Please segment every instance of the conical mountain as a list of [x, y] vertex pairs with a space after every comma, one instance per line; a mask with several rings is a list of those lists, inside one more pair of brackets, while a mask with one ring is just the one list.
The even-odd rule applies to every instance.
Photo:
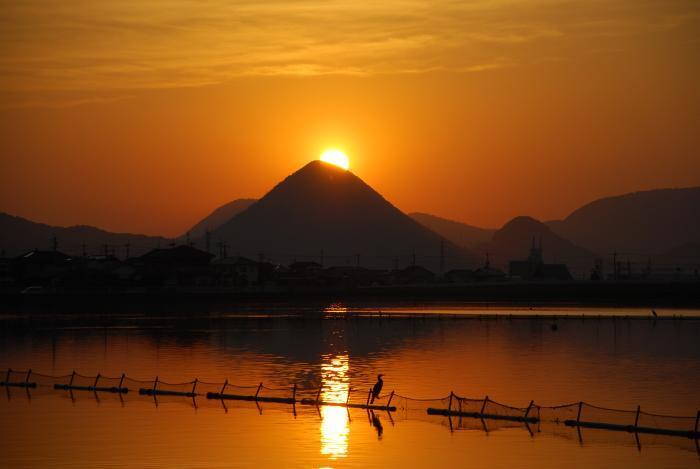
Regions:
[[475, 260], [472, 255], [419, 224], [396, 208], [353, 173], [320, 161], [313, 161], [281, 182], [262, 198], [213, 232], [211, 238], [212, 243], [226, 242], [228, 255], [238, 254], [255, 258], [262, 254], [268, 260], [284, 264], [294, 261], [323, 261], [324, 265], [355, 265], [358, 260], [362, 267], [391, 269], [397, 261], [400, 268], [412, 262], [414, 254], [416, 263], [437, 272], [440, 267], [441, 248], [444, 253], [444, 269], [471, 266]]

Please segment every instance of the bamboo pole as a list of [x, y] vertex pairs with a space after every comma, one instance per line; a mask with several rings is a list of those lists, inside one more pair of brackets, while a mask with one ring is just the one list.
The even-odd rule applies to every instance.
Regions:
[[317, 404], [320, 400], [320, 396], [323, 388], [323, 384], [322, 383], [319, 387], [316, 397], [315, 401]]
[[448, 412], [451, 412], [452, 406], [452, 402], [454, 394], [452, 390], [449, 397], [448, 410]]
[[297, 402], [296, 401], [297, 385], [296, 381], [293, 386], [292, 399], [293, 403]]
[[76, 372], [73, 369], [69, 383], [69, 386], [72, 386]]
[[97, 373], [95, 380], [93, 384], [93, 387], [96, 388], [100, 377], [101, 377], [100, 373], [98, 371], [98, 375]]
[[195, 378], [192, 389], [191, 393], [194, 394], [195, 394], [196, 387], [198, 383], [198, 378]]
[[121, 389], [123, 384], [124, 378], [125, 380], [125, 373], [122, 373], [119, 384], [118, 388], [119, 387]]
[[640, 414], [640, 405], [638, 405], [637, 408], [636, 412], [635, 419], [634, 427], [638, 427], [638, 423]]
[[11, 368], [8, 368], [6, 375], [6, 379], [5, 382], [8, 383], [9, 383], [11, 372], [12, 371]]
[[220, 394], [222, 394], [223, 396], [226, 386], [228, 385], [228, 381], [226, 378], [225, 381], [221, 389]]
[[370, 399], [372, 394], [372, 390], [371, 387], [368, 391], [368, 393], [366, 405], [369, 405], [370, 403]]
[[26, 376], [25, 383], [29, 383], [29, 381], [32, 371], [31, 367], [28, 371]]
[[152, 389], [154, 393], [155, 393], [157, 385], [159, 380], [158, 376], [156, 376], [153, 387]]
[[255, 396], [256, 401], [257, 399], [259, 394], [263, 386], [263, 384], [261, 381], [256, 391]]

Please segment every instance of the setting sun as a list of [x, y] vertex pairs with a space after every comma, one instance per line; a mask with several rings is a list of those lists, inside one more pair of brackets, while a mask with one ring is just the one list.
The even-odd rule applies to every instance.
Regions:
[[322, 154], [320, 160], [338, 166], [346, 170], [350, 169], [349, 168], [349, 160], [345, 153], [337, 149], [326, 149]]

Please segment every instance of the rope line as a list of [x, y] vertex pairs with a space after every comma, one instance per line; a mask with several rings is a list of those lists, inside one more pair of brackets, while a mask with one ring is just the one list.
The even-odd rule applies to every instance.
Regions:
[[[69, 380], [60, 384], [69, 384], [75, 376], [84, 379], [95, 380], [99, 379], [115, 381], [121, 381], [152, 386], [156, 383], [156, 379], [138, 379], [130, 377], [125, 374], [117, 377], [112, 377], [99, 375], [89, 376], [75, 372], [64, 375], [52, 375], [34, 372], [30, 370], [21, 370], [8, 369], [0, 371], [0, 381], [7, 381], [11, 384], [24, 382], [28, 378], [31, 383], [36, 386], [53, 386], [53, 384], [37, 382], [36, 378], [51, 380]], [[453, 393], [443, 397], [435, 398], [414, 398], [397, 393], [393, 393], [394, 398], [415, 402], [440, 402], [444, 404], [452, 398], [458, 402], [452, 404], [452, 410], [461, 409], [461, 404], [466, 403], [480, 404], [485, 411], [496, 412], [500, 410], [512, 411], [521, 415], [526, 412], [528, 408], [515, 407], [486, 398], [478, 399], [463, 397]], [[195, 383], [207, 386], [215, 386], [220, 389], [256, 389], [279, 392], [287, 392], [291, 396], [295, 389], [297, 394], [320, 391], [318, 386], [302, 388], [291, 385], [284, 387], [269, 387], [262, 384], [258, 385], [238, 385], [227, 382], [202, 381], [197, 379], [178, 383], [172, 383], [158, 379], [157, 384], [165, 387], [170, 386], [189, 386]], [[609, 408], [595, 405], [583, 401], [553, 406], [541, 406], [533, 403], [530, 409], [545, 410], [555, 410], [568, 408], [573, 411], [580, 405], [593, 409], [630, 415], [634, 415], [638, 411]], [[639, 415], [653, 418], [672, 419], [680, 420], [691, 423], [696, 420], [698, 416], [682, 416], [657, 414], [639, 410]], [[560, 421], [560, 417], [548, 419], [556, 422]], [[357, 396], [364, 396], [363, 392], [353, 394]], [[362, 388], [353, 387], [349, 390], [361, 390]], [[492, 407], [484, 407], [488, 404]]]

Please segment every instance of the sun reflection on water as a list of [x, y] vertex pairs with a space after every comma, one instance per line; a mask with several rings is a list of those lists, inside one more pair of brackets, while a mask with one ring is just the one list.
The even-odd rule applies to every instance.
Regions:
[[[342, 458], [347, 455], [349, 431], [349, 418], [347, 409], [343, 407], [323, 406], [321, 410], [322, 421], [321, 426], [321, 453], [332, 459]], [[328, 402], [345, 402], [348, 396], [349, 388], [349, 355], [324, 355], [322, 362], [322, 385], [321, 400]]]

